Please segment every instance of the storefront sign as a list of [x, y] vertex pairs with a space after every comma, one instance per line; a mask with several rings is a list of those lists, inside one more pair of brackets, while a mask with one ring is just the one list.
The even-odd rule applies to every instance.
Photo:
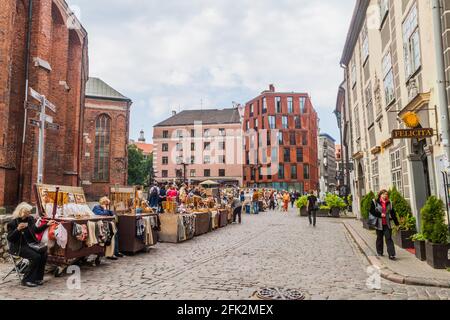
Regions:
[[430, 128], [422, 128], [418, 129], [408, 129], [394, 130], [392, 133], [392, 139], [413, 139], [415, 138], [420, 139], [432, 137], [434, 134], [434, 130]]
[[390, 138], [386, 140], [381, 143], [381, 147], [384, 149], [386, 149], [392, 145], [393, 144], [393, 140], [394, 139]]
[[381, 152], [381, 148], [380, 146], [376, 146], [378, 147], [373, 147], [375, 148], [371, 149], [371, 154], [374, 155], [375, 155]]

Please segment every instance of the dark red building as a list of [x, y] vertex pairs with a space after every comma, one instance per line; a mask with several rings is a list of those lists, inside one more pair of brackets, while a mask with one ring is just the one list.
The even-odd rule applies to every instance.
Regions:
[[247, 103], [245, 107], [243, 127], [246, 134], [245, 138], [244, 169], [244, 185], [248, 187], [254, 187], [271, 188], [287, 190], [296, 190], [303, 193], [312, 189], [317, 190], [319, 182], [318, 171], [318, 116], [312, 105], [309, 95], [305, 93], [288, 93], [276, 92], [272, 84], [269, 90]]

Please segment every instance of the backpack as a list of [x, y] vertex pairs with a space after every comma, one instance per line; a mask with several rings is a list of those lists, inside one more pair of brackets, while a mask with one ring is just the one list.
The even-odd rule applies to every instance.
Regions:
[[156, 187], [153, 187], [151, 192], [151, 196], [154, 197], [158, 195], [158, 191]]

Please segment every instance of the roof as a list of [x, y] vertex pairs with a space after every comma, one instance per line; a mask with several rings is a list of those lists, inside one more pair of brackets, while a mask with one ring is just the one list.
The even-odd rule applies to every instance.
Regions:
[[319, 135], [321, 136], [320, 137], [326, 138], [334, 142], [336, 142], [336, 140], [328, 134], [324, 133]]
[[145, 154], [151, 154], [153, 152], [153, 148], [154, 148], [153, 144], [150, 144], [139, 142], [132, 143]]
[[345, 44], [343, 53], [341, 59], [341, 65], [348, 66], [353, 54], [355, 47], [357, 41], [361, 30], [364, 24], [365, 20], [366, 13], [369, 6], [370, 2], [369, 0], [357, 0], [354, 11], [352, 19], [347, 36], [346, 42]]
[[102, 80], [98, 78], [92, 78], [90, 77], [86, 85], [86, 89], [85, 93], [86, 97], [95, 98], [108, 99], [126, 101], [131, 101], [131, 100], [114, 89]]
[[186, 110], [179, 113], [154, 126], [157, 127], [167, 127], [176, 126], [193, 125], [197, 122], [201, 122], [203, 125], [220, 124], [231, 124], [240, 123], [240, 116], [238, 108], [233, 108], [229, 109], [225, 109], [221, 110], [216, 109], [194, 110]]

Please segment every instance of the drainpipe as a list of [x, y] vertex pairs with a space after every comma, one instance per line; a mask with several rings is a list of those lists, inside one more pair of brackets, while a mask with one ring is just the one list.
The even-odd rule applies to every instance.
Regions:
[[24, 110], [24, 117], [23, 132], [21, 148], [21, 155], [19, 171], [19, 183], [18, 188], [19, 202], [22, 201], [24, 180], [23, 173], [25, 147], [28, 112], [27, 106], [28, 102], [29, 81], [30, 67], [30, 52], [31, 42], [32, 24], [33, 4], [33, 0], [29, 0], [28, 13], [28, 26], [26, 43], [25, 62], [25, 87]]
[[[446, 164], [448, 168], [444, 168], [447, 174], [449, 169], [448, 161], [450, 161], [450, 149], [449, 124], [448, 101], [446, 89], [446, 84], [445, 67], [443, 51], [442, 29], [441, 20], [441, 10], [442, 8], [439, 0], [432, 0], [433, 25], [434, 35], [437, 75], [438, 103], [438, 108], [440, 116], [441, 131], [444, 150], [444, 154], [447, 160]], [[447, 214], [449, 214], [449, 209], [447, 206]]]

